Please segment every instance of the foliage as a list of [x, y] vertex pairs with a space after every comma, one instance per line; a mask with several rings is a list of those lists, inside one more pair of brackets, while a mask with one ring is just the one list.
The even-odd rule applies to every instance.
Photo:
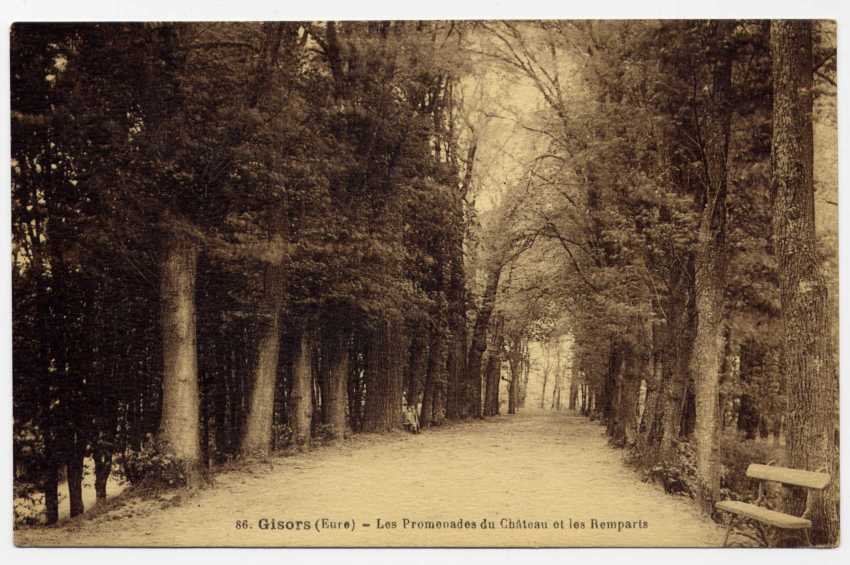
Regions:
[[162, 443], [150, 435], [140, 449], [129, 449], [119, 456], [119, 463], [124, 476], [133, 486], [140, 486], [144, 488], [179, 488], [187, 485], [188, 474], [185, 463], [176, 458]]
[[722, 457], [721, 490], [724, 497], [735, 500], [754, 501], [758, 495], [758, 488], [757, 481], [746, 477], [746, 469], [751, 463], [772, 464], [781, 466], [785, 463], [784, 450], [778, 446], [772, 446], [765, 442], [755, 440], [743, 441], [735, 434], [726, 434], [721, 438], [720, 451]]
[[697, 492], [696, 473], [696, 459], [694, 447], [689, 441], [678, 441], [674, 443], [674, 448], [666, 454], [660, 460], [644, 471], [644, 479], [659, 484], [668, 493], [686, 496], [693, 498]]

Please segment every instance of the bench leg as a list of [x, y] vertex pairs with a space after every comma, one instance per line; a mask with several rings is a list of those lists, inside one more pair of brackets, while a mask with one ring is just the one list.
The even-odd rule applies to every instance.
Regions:
[[729, 523], [727, 527], [722, 547], [726, 547], [733, 528], [737, 518], [737, 516], [733, 514], [730, 519]]

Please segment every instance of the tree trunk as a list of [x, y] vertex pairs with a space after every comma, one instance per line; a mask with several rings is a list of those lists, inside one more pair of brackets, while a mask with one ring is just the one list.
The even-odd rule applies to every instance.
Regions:
[[603, 418], [606, 424], [606, 432], [614, 446], [623, 446], [624, 432], [622, 414], [619, 409], [622, 389], [622, 378], [624, 357], [622, 344], [617, 341], [611, 340], [609, 347], [609, 362], [603, 388]]
[[573, 412], [576, 411], [579, 391], [577, 380], [577, 371], [573, 370], [571, 374], [569, 393], [568, 409]]
[[518, 393], [518, 409], [524, 408], [527, 395], [528, 383], [530, 368], [530, 364], [528, 342], [526, 341], [524, 348], [522, 362], [522, 371], [520, 385]]
[[45, 508], [46, 524], [50, 525], [57, 524], [59, 517], [59, 497], [58, 493], [59, 477], [59, 471], [58, 466], [54, 462], [50, 460], [51, 454], [47, 453], [48, 460], [45, 465], [43, 484], [43, 490], [45, 497]]
[[[445, 420], [446, 408], [446, 393], [447, 391], [444, 367], [444, 357], [442, 355], [440, 369], [436, 375], [436, 380], [433, 385], [434, 390], [432, 404], [432, 413], [431, 426], [439, 426], [443, 424]], [[445, 351], [444, 347], [440, 350]]]
[[431, 426], [434, 412], [435, 397], [439, 372], [442, 358], [442, 349], [443, 341], [438, 328], [432, 328], [430, 337], [428, 361], [424, 382], [422, 405], [420, 411], [420, 427], [425, 428]]
[[427, 355], [428, 349], [426, 343], [426, 334], [421, 330], [413, 327], [410, 337], [410, 345], [408, 355], [408, 362], [405, 374], [405, 402], [408, 407], [414, 407], [418, 405], [419, 400], [424, 382], [424, 375], [427, 370]]
[[662, 455], [668, 454], [673, 444], [680, 436], [690, 378], [690, 353], [693, 343], [693, 325], [692, 306], [688, 290], [688, 281], [692, 276], [693, 268], [689, 265], [674, 271], [667, 311], [666, 340], [662, 362], [662, 373], [663, 399], [659, 399], [663, 404], [662, 432], [658, 447]]
[[553, 392], [552, 401], [550, 406], [550, 410], [556, 411], [560, 410], [561, 379], [560, 370], [555, 373], [555, 383], [553, 388]]
[[107, 483], [111, 472], [112, 464], [112, 452], [104, 449], [97, 449], [94, 455], [95, 471], [95, 484], [96, 498], [98, 502], [104, 501], [107, 497]]
[[662, 393], [663, 353], [661, 339], [661, 331], [659, 325], [653, 323], [652, 330], [652, 337], [651, 368], [646, 383], [646, 393], [644, 405], [644, 411], [641, 421], [639, 441], [641, 454], [649, 458], [653, 455], [653, 451], [660, 443], [663, 426], [663, 405], [664, 397]]
[[240, 450], [244, 454], [268, 455], [271, 449], [277, 375], [279, 358], [281, 325], [280, 312], [282, 268], [278, 265], [269, 265], [265, 268], [263, 305], [260, 312], [261, 316], [253, 383]]
[[[732, 111], [732, 52], [726, 48], [713, 66], [713, 94], [703, 121], [704, 187], [694, 260], [695, 270], [694, 291], [695, 295], [696, 329], [691, 359], [691, 371], [695, 385], [695, 405], [696, 473], [699, 503], [707, 514], [713, 513], [720, 486], [719, 446], [717, 440], [720, 366], [723, 349], [723, 316], [727, 261], [726, 226], [727, 163]], [[726, 41], [736, 23], [729, 20], [716, 23], [715, 39], [719, 45]]]
[[349, 372], [349, 339], [347, 333], [332, 329], [325, 340], [324, 360], [327, 366], [325, 373], [325, 388], [323, 392], [322, 405], [323, 424], [327, 425], [331, 439], [340, 439], [344, 437], [347, 431], [346, 418], [346, 408]]
[[[789, 466], [809, 470], [825, 469], [833, 478], [829, 487], [815, 498], [812, 510], [812, 542], [835, 547], [838, 543], [839, 523], [837, 428], [836, 367], [832, 349], [828, 291], [819, 265], [814, 217], [812, 94], [813, 78], [812, 55], [812, 22], [803, 20], [788, 21], [772, 20], [770, 40], [773, 60], [773, 102], [772, 189], [774, 193], [773, 235], [778, 266], [782, 320], [783, 364], [787, 379], [789, 405], [786, 431]], [[803, 510], [803, 493], [792, 493], [787, 501], [792, 512]]]
[[293, 444], [299, 451], [309, 448], [311, 441], [311, 428], [313, 412], [313, 340], [311, 331], [305, 328], [300, 330], [298, 335], [294, 341], [292, 375], [292, 381], [290, 388], [288, 412]]
[[[467, 334], [465, 292], [465, 278], [463, 270], [463, 235], [453, 237], [450, 244], [452, 249], [447, 280], [444, 286], [447, 288], [447, 303], [448, 335], [445, 345], [445, 416], [452, 421], [462, 417], [466, 409], [464, 398], [467, 387], [466, 378], [466, 348]], [[462, 200], [456, 204], [461, 208], [456, 221], [463, 222]]]
[[403, 387], [403, 370], [397, 358], [401, 353], [403, 342], [400, 324], [383, 322], [372, 334], [367, 352], [367, 369], [366, 398], [363, 431], [369, 432], [388, 431], [401, 427], [402, 421], [401, 415]]
[[84, 513], [84, 506], [82, 492], [82, 486], [84, 469], [83, 464], [83, 453], [75, 449], [73, 449], [67, 462], [67, 481], [69, 493], [70, 516], [74, 517]]
[[465, 388], [462, 378], [465, 373], [464, 369], [466, 345], [465, 324], [461, 319], [459, 324], [452, 324], [450, 335], [451, 340], [447, 346], [447, 384], [446, 415], [448, 419], [453, 420], [461, 418], [463, 414], [463, 392]]
[[541, 393], [540, 408], [543, 409], [545, 408], [546, 389], [548, 380], [549, 372], [548, 370], [544, 369], [542, 377], [542, 388]]
[[483, 355], [487, 348], [487, 332], [494, 307], [501, 273], [501, 266], [493, 266], [488, 272], [486, 285], [481, 306], [478, 312], [471, 342], [467, 365], [468, 369], [469, 389], [471, 393], [469, 401], [470, 407], [470, 414], [474, 417], [481, 417], [482, 404], [481, 399], [482, 361]]
[[622, 415], [623, 429], [623, 440], [625, 446], [634, 446], [637, 441], [639, 421], [639, 415], [638, 406], [641, 380], [640, 375], [640, 354], [633, 347], [627, 346], [624, 357], [620, 403], [620, 411]]
[[514, 340], [512, 349], [509, 357], [510, 371], [511, 375], [508, 392], [508, 414], [516, 414], [519, 402], [519, 397], [520, 381], [522, 377], [522, 346], [520, 340]]
[[162, 411], [158, 437], [185, 468], [187, 479], [190, 484], [198, 482], [200, 475], [199, 391], [197, 367], [195, 289], [197, 265], [199, 251], [197, 245], [185, 239], [170, 237], [165, 246], [161, 277], [161, 311], [163, 362], [162, 391]]
[[501, 355], [497, 352], [492, 352], [488, 354], [485, 372], [485, 391], [484, 416], [494, 416], [499, 414], [499, 392], [501, 373]]

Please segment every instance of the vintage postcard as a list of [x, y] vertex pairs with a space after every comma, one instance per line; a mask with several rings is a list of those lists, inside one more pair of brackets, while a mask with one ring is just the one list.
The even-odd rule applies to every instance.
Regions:
[[26, 547], [835, 547], [839, 544], [837, 23], [830, 20], [386, 20], [14, 23], [9, 32], [14, 502], [14, 543]]

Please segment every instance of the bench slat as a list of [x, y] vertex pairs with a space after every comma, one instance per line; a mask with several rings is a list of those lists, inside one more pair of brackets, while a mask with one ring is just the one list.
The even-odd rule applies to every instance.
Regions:
[[818, 490], [822, 490], [829, 485], [831, 479], [830, 474], [789, 468], [757, 464], [750, 464], [746, 473], [748, 477], [764, 480], [773, 481]]
[[810, 528], [812, 524], [810, 520], [768, 509], [753, 504], [737, 501], [726, 500], [716, 504], [716, 508], [735, 514], [745, 516], [778, 528], [787, 529], [805, 529]]

